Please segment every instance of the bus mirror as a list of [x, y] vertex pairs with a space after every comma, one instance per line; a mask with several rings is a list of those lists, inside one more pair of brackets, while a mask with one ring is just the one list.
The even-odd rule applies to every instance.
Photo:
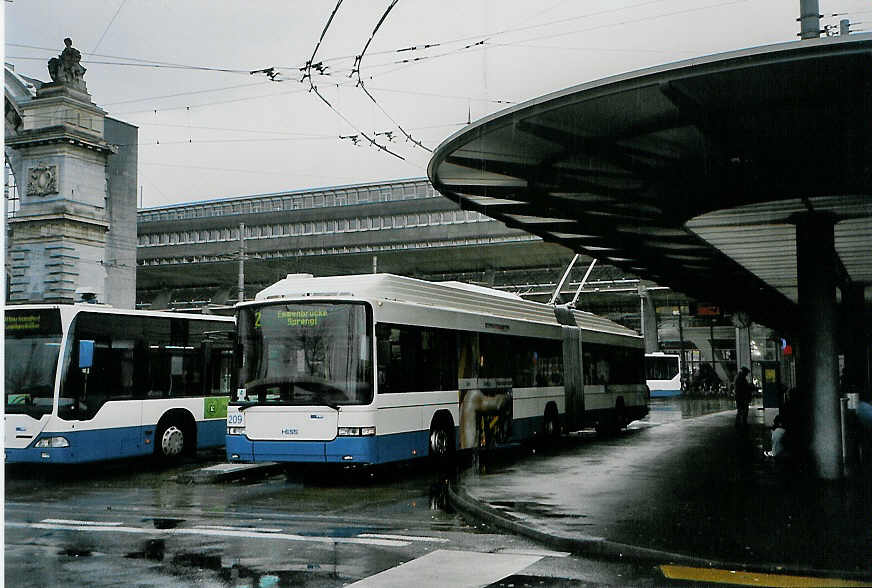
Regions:
[[81, 369], [90, 369], [93, 365], [93, 360], [95, 341], [91, 340], [79, 340], [79, 352], [78, 367]]

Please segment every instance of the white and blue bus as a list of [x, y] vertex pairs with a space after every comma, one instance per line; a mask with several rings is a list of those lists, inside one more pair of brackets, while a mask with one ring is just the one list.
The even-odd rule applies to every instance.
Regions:
[[644, 382], [643, 341], [635, 332], [593, 314], [528, 301], [504, 292], [456, 283], [434, 283], [386, 274], [315, 278], [308, 275], [292, 275], [260, 292], [253, 301], [237, 304], [237, 327], [241, 358], [239, 386], [228, 407], [226, 450], [229, 462], [295, 462], [351, 464], [377, 464], [430, 456], [447, 460], [455, 451], [524, 440], [539, 435], [552, 436], [593, 425], [613, 430], [648, 414], [648, 393]]
[[678, 396], [682, 394], [681, 367], [681, 359], [679, 355], [656, 352], [647, 354], [645, 356], [646, 381], [650, 391], [651, 397], [667, 397]]
[[67, 305], [24, 305], [5, 308], [5, 462], [79, 463], [152, 454], [166, 458], [193, 452], [198, 448], [223, 445], [226, 429], [226, 408], [232, 384], [234, 324], [233, 317], [125, 310], [90, 304]]

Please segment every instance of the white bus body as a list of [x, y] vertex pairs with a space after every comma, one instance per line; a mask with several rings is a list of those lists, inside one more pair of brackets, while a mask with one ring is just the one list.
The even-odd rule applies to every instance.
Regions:
[[542, 433], [552, 435], [593, 425], [610, 428], [622, 426], [648, 413], [648, 398], [644, 380], [642, 339], [633, 331], [590, 313], [566, 311], [561, 325], [552, 306], [531, 302], [503, 292], [453, 283], [434, 283], [386, 274], [328, 277], [290, 276], [257, 294], [255, 301], [237, 304], [237, 327], [242, 356], [239, 387], [228, 408], [226, 449], [229, 462], [307, 462], [369, 464], [390, 462], [526, 439]]
[[660, 352], [645, 354], [646, 376], [646, 381], [652, 397], [669, 397], [682, 395], [681, 368], [681, 359], [679, 355], [667, 354]]
[[150, 454], [169, 457], [198, 448], [223, 445], [226, 429], [226, 407], [232, 383], [234, 319], [229, 317], [126, 310], [90, 304], [68, 305], [24, 305], [5, 308], [5, 462], [81, 463]]

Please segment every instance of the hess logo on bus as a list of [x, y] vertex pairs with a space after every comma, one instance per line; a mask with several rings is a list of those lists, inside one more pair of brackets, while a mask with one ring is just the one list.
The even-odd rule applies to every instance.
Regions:
[[291, 436], [298, 435], [299, 433], [298, 429], [296, 428], [285, 428], [281, 430], [282, 435], [287, 436]]

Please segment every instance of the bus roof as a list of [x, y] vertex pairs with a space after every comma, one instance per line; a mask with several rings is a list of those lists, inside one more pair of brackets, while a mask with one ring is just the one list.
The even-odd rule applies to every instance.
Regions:
[[46, 309], [56, 309], [70, 312], [94, 312], [121, 315], [131, 315], [165, 317], [201, 320], [212, 320], [228, 322], [236, 320], [231, 316], [219, 315], [215, 314], [187, 313], [168, 311], [147, 310], [120, 308], [104, 304], [78, 303], [65, 304], [57, 303], [31, 303], [27, 304], [5, 305], [4, 312], [24, 311]]
[[[489, 315], [496, 317], [532, 321], [545, 324], [559, 325], [554, 306], [522, 299], [516, 295], [484, 287], [453, 282], [432, 282], [390, 274], [372, 274], [314, 277], [308, 274], [291, 274], [286, 278], [264, 289], [256, 295], [254, 304], [280, 299], [347, 298], [394, 301]], [[635, 331], [607, 319], [588, 312], [574, 310], [570, 311], [577, 326], [584, 329], [627, 336], [640, 337]]]

